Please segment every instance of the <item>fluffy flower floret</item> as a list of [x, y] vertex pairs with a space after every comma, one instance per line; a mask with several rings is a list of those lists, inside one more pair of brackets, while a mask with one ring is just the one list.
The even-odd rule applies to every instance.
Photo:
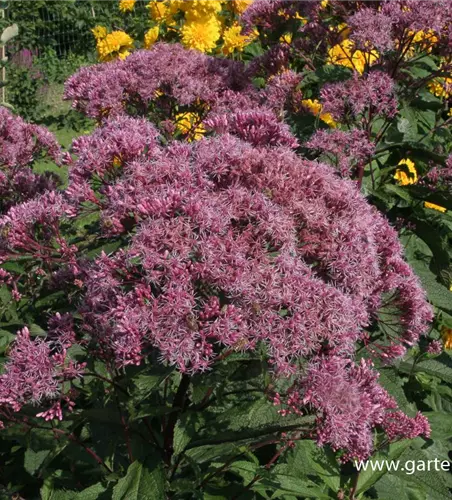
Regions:
[[58, 354], [53, 354], [49, 343], [40, 339], [31, 339], [28, 328], [24, 328], [18, 332], [5, 367], [4, 373], [0, 375], [0, 404], [5, 411], [18, 412], [24, 404], [30, 403], [40, 405], [64, 398], [63, 381], [72, 380], [82, 376], [84, 365], [75, 363], [68, 358], [65, 351]]
[[397, 407], [395, 400], [378, 384], [378, 373], [372, 369], [372, 363], [363, 359], [360, 364], [356, 365], [349, 360], [337, 357], [319, 358], [311, 363], [304, 385], [305, 390], [304, 403], [311, 405], [318, 413], [317, 430], [317, 440], [320, 445], [328, 444], [335, 450], [343, 449], [347, 451], [342, 460], [355, 459], [362, 460], [368, 458], [373, 450], [373, 429], [384, 422], [387, 411]]

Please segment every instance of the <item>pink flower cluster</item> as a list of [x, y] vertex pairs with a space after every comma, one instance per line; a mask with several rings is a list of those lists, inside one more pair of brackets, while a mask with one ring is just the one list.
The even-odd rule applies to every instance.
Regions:
[[181, 106], [203, 103], [211, 108], [219, 104], [225, 91], [241, 93], [247, 90], [253, 92], [252, 85], [245, 73], [245, 68], [242, 64], [227, 59], [209, 58], [196, 51], [187, 51], [177, 44], [164, 44], [158, 43], [150, 50], [136, 51], [124, 61], [118, 60], [110, 63], [83, 68], [66, 82], [65, 97], [73, 101], [73, 106], [91, 117], [101, 120], [108, 116], [115, 116], [127, 113], [127, 107], [134, 106], [139, 115], [147, 115], [153, 103], [157, 103], [169, 112], [172, 101]]
[[[31, 339], [28, 328], [24, 328], [18, 332], [7, 362], [4, 367], [4, 371], [0, 376], [0, 418], [8, 420], [26, 404], [33, 404], [38, 405], [45, 402], [54, 401], [57, 406], [61, 408], [61, 401], [65, 402], [68, 407], [72, 409], [73, 403], [70, 398], [71, 394], [67, 392], [67, 388], [63, 390], [63, 383], [81, 377], [84, 369], [84, 364], [75, 363], [66, 356], [66, 350], [54, 353], [50, 343], [41, 339]], [[45, 417], [49, 413], [43, 412], [42, 416]]]
[[[360, 194], [353, 182], [339, 178], [333, 169], [322, 163], [304, 160], [294, 152], [297, 142], [277, 114], [298, 82], [295, 74], [276, 77], [263, 93], [253, 90], [242, 66], [162, 43], [150, 51], [138, 51], [123, 61], [83, 69], [68, 81], [66, 92], [77, 108], [103, 121], [97, 130], [73, 142], [74, 159], [69, 161], [69, 185], [64, 194], [48, 193], [13, 208], [0, 220], [2, 258], [27, 251], [49, 260], [56, 249], [80, 274], [84, 296], [78, 312], [82, 323], [75, 325], [66, 314], [51, 318], [49, 342], [32, 342], [21, 334], [4, 378], [6, 387], [28, 378], [29, 374], [18, 353], [40, 350], [35, 362], [44, 366], [39, 392], [31, 380], [3, 400], [18, 409], [25, 400], [51, 399], [53, 408], [41, 414], [45, 418], [61, 417], [61, 396], [58, 381], [69, 372], [76, 378], [79, 368], [65, 365], [64, 349], [73, 342], [79, 330], [90, 339], [90, 353], [122, 367], [140, 363], [152, 350], [159, 352], [162, 362], [174, 364], [180, 371], [191, 374], [209, 369], [224, 351], [250, 350], [263, 345], [277, 375], [293, 376], [296, 381], [288, 402], [293, 412], [301, 412], [312, 407], [318, 418], [317, 431], [319, 443], [345, 450], [347, 457], [366, 457], [372, 452], [372, 429], [386, 425], [392, 437], [427, 432], [426, 426], [399, 418], [393, 401], [380, 386], [369, 362], [353, 363], [358, 342], [368, 342], [370, 354], [388, 360], [402, 355], [424, 333], [433, 313], [416, 277], [405, 261], [395, 230]], [[209, 106], [205, 122], [210, 135], [193, 143], [161, 140], [156, 128], [145, 119], [126, 116], [132, 102], [143, 116], [158, 99], [186, 106], [199, 106], [200, 99]], [[78, 262], [75, 248], [67, 245], [58, 230], [58, 220], [65, 215], [76, 216], [86, 210], [99, 210], [103, 238], [120, 236], [128, 244], [110, 256], [103, 253], [90, 264]], [[387, 330], [393, 332], [377, 343], [371, 342], [365, 328], [375, 325], [387, 303], [401, 312]], [[358, 147], [358, 139], [352, 149], [343, 153], [360, 161], [372, 151]], [[58, 354], [49, 357], [49, 343], [56, 345]], [[263, 104], [263, 97], [272, 95], [271, 103]]]
[[13, 205], [33, 198], [36, 194], [54, 189], [58, 184], [58, 178], [49, 174], [35, 174], [30, 167], [33, 161], [41, 155], [46, 154], [59, 165], [61, 158], [60, 148], [54, 136], [45, 128], [27, 123], [12, 114], [5, 107], [0, 107], [0, 214], [4, 213]]
[[[217, 121], [217, 136], [192, 143], [175, 142], [165, 147], [157, 146], [150, 135], [148, 147], [125, 159], [98, 201], [105, 234], [129, 234], [130, 246], [112, 256], [101, 255], [86, 272], [84, 301], [80, 311], [83, 318], [83, 330], [91, 335], [97, 354], [122, 366], [139, 363], [155, 347], [163, 360], [190, 374], [208, 369], [224, 349], [251, 350], [258, 344], [265, 344], [277, 374], [293, 375], [299, 380], [301, 396], [292, 395], [291, 404], [299, 403], [298, 412], [310, 405], [318, 415], [318, 442], [347, 450], [345, 457], [367, 457], [372, 451], [372, 429], [382, 426], [386, 413], [396, 408], [394, 402], [378, 384], [370, 363], [355, 367], [353, 360], [357, 342], [368, 337], [363, 328], [376, 321], [384, 297], [401, 312], [394, 333], [382, 345], [371, 344], [370, 353], [386, 360], [403, 355], [406, 347], [415, 344], [432, 316], [416, 277], [404, 260], [396, 233], [379, 213], [368, 205], [351, 182], [339, 179], [327, 165], [302, 160], [286, 145], [262, 145], [258, 126], [254, 135], [242, 130], [221, 128]], [[105, 145], [114, 144], [115, 120], [94, 132], [104, 137]], [[330, 378], [334, 366], [338, 393], [328, 389], [320, 377]], [[87, 162], [86, 182], [98, 179]], [[301, 375], [300, 360], [308, 361], [308, 377]], [[350, 406], [357, 406], [347, 424], [342, 421]], [[73, 164], [78, 174], [83, 172], [84, 162], [79, 159]], [[140, 120], [128, 118], [133, 129]], [[89, 152], [79, 149], [80, 158]]]

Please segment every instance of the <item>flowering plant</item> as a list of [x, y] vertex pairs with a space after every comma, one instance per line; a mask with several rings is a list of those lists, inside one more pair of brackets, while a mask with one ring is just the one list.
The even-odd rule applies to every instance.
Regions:
[[[441, 330], [448, 349], [450, 321], [450, 176], [447, 62], [452, 9], [435, 3], [433, 12], [422, 2], [305, 2], [257, 0], [240, 11], [243, 36], [254, 33], [248, 49], [255, 55], [246, 63], [221, 50], [212, 57], [201, 47], [162, 43], [131, 53], [126, 43], [102, 57], [106, 62], [81, 69], [66, 82], [65, 95], [77, 110], [98, 121], [94, 132], [75, 139], [69, 152], [62, 152], [49, 132], [1, 109], [0, 148], [0, 262], [1, 343], [5, 357], [0, 382], [1, 451], [18, 482], [5, 486], [5, 494], [100, 498], [351, 498], [383, 498], [394, 483], [403, 491], [403, 479], [382, 474], [360, 475], [352, 463], [384, 454], [391, 458], [438, 455], [448, 446], [437, 441], [452, 401], [450, 357], [440, 341]], [[185, 29], [200, 16], [218, 16], [224, 7], [218, 2], [200, 2], [151, 2], [152, 8], [164, 11], [168, 30], [176, 19]], [[409, 487], [422, 498], [448, 498], [451, 478], [436, 475], [428, 492], [422, 478]], [[57, 176], [35, 171], [34, 162], [44, 154], [69, 172], [67, 185], [59, 185]], [[98, 50], [109, 37], [118, 41], [121, 36], [98, 30]], [[136, 3], [124, 0], [119, 5], [126, 16]]]

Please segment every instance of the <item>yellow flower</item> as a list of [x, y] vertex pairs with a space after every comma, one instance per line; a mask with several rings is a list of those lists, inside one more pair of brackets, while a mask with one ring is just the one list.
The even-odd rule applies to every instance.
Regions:
[[119, 6], [119, 10], [124, 13], [127, 12], [132, 11], [134, 8], [136, 1], [137, 0], [120, 0]]
[[157, 41], [159, 34], [159, 26], [154, 26], [156, 27], [151, 28], [145, 33], [144, 40], [144, 48], [147, 49], [151, 48], [152, 45]]
[[187, 21], [193, 21], [203, 19], [207, 17], [212, 17], [219, 13], [222, 9], [221, 1], [215, 0], [188, 0], [180, 3], [180, 9], [185, 12], [185, 17]]
[[328, 6], [329, 0], [322, 0], [320, 4], [321, 9], [325, 9]]
[[122, 166], [122, 159], [121, 155], [115, 155], [113, 159], [113, 166], [114, 168], [118, 168]]
[[[439, 40], [434, 31], [430, 29], [426, 31], [421, 30], [415, 33], [413, 38], [412, 43], [420, 43], [422, 48], [428, 50], [430, 53], [433, 45], [437, 44]], [[409, 33], [412, 35], [412, 32]]]
[[182, 38], [181, 39], [183, 45], [190, 49], [195, 49], [204, 52], [209, 52], [215, 48], [221, 34], [220, 30], [221, 26], [216, 16], [208, 16], [195, 20], [187, 21], [182, 28], [181, 31]]
[[176, 114], [176, 122], [175, 124], [178, 131], [185, 135], [188, 135], [188, 142], [200, 140], [206, 132], [205, 128], [200, 121], [199, 117], [196, 113], [188, 112]]
[[428, 87], [429, 91], [438, 97], [442, 97], [447, 99], [452, 96], [452, 78], [445, 77], [447, 78], [438, 78], [428, 83], [427, 87]]
[[133, 39], [128, 34], [123, 31], [113, 31], [104, 38], [97, 41], [97, 50], [100, 61], [110, 61], [117, 58], [124, 59], [128, 56], [133, 48]]
[[96, 40], [98, 40], [106, 37], [107, 35], [107, 29], [103, 26], [97, 25], [91, 30]]
[[226, 29], [223, 33], [223, 42], [222, 51], [224, 55], [230, 54], [235, 51], [242, 51], [244, 47], [252, 41], [253, 35], [241, 35], [242, 27], [237, 23]]
[[173, 17], [179, 10], [179, 2], [169, 0], [167, 1], [151, 0], [147, 6], [150, 11], [151, 18], [158, 23], [166, 23], [167, 25], [171, 25], [175, 24]]
[[337, 124], [334, 119], [330, 113], [321, 113], [322, 109], [322, 104], [318, 100], [304, 99], [302, 102], [302, 106], [306, 108], [315, 115], [320, 117], [318, 118], [323, 121], [331, 127], [336, 128]]
[[429, 202], [424, 202], [424, 207], [427, 208], [435, 210], [440, 212], [444, 213], [448, 210], [446, 208]]
[[349, 39], [345, 39], [339, 43], [333, 46], [328, 52], [328, 56], [327, 63], [331, 64], [340, 65], [356, 70], [358, 73], [362, 74], [367, 66], [373, 65], [372, 64], [379, 59], [379, 53], [375, 50], [366, 51], [355, 50], [355, 45], [353, 41]]
[[441, 329], [441, 334], [443, 342], [445, 349], [449, 350], [452, 349], [452, 329], [445, 326], [444, 325]]
[[414, 162], [409, 159], [402, 159], [397, 165], [405, 165], [411, 175], [408, 175], [405, 171], [401, 169], [397, 169], [394, 175], [394, 179], [398, 181], [399, 184], [403, 186], [407, 185], [414, 184], [418, 181], [417, 173]]
[[284, 43], [289, 44], [292, 42], [292, 33], [285, 33], [287, 34], [283, 34], [280, 38], [279, 41]]
[[234, 11], [237, 15], [241, 15], [253, 2], [255, 0], [232, 0], [232, 7]]

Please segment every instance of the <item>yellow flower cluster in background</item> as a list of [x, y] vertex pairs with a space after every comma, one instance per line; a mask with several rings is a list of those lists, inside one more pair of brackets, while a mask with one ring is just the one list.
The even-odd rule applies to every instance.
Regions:
[[341, 65], [352, 69], [361, 74], [365, 71], [366, 67], [370, 66], [376, 62], [379, 58], [379, 53], [375, 50], [370, 50], [367, 52], [355, 49], [355, 43], [347, 38], [335, 45], [328, 50], [328, 54], [327, 63], [337, 65]]
[[[103, 62], [112, 60], [117, 58], [124, 59], [130, 54], [134, 47], [133, 43], [134, 43], [133, 39], [126, 33], [120, 30], [114, 31], [108, 34], [99, 29], [100, 27], [95, 27], [93, 32], [97, 41], [97, 47], [96, 45], [99, 60]], [[95, 29], [97, 33], [94, 33]]]
[[[255, 0], [151, 0], [146, 4], [151, 22], [150, 27], [145, 34], [142, 46], [148, 49], [160, 38], [165, 39], [167, 34], [171, 34], [171, 40], [176, 33], [177, 38], [186, 48], [208, 53], [212, 52], [221, 53], [227, 56], [242, 50], [255, 39], [257, 32], [247, 35], [242, 34], [242, 28], [236, 20]], [[97, 43], [97, 50], [100, 61], [109, 61], [116, 58], [124, 59], [133, 48], [133, 38], [123, 31], [119, 30], [109, 33], [106, 27], [96, 26], [92, 31]], [[136, 4], [136, 0], [119, 0], [119, 11], [125, 14], [134, 11]]]
[[446, 98], [447, 99], [452, 96], [452, 78], [445, 77], [447, 78], [437, 78], [427, 84], [429, 91], [433, 94], [438, 97]]
[[129, 12], [133, 10], [135, 6], [136, 0], [120, 0], [119, 5], [119, 10], [124, 13], [127, 12]]
[[408, 173], [402, 169], [397, 169], [394, 175], [394, 179], [398, 181], [399, 185], [406, 186], [404, 185], [409, 185], [417, 183], [418, 177], [414, 162], [409, 159], [403, 159], [397, 164], [406, 166]]
[[319, 117], [320, 121], [321, 120], [331, 127], [336, 128], [337, 124], [330, 113], [322, 113], [322, 104], [317, 100], [303, 99], [301, 103], [303, 107], [310, 111], [313, 114]]

